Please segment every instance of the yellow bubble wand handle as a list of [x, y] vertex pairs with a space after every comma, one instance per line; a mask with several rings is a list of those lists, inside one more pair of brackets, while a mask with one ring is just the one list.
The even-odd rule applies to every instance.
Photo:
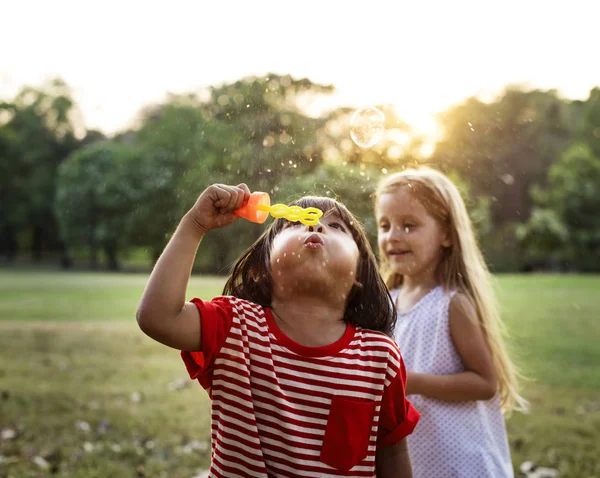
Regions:
[[321, 210], [313, 207], [305, 208], [298, 206], [288, 206], [284, 204], [280, 204], [270, 205], [270, 198], [267, 192], [253, 192], [246, 203], [234, 212], [239, 216], [254, 222], [261, 224], [265, 222], [269, 214], [276, 218], [284, 218], [293, 222], [300, 222], [306, 225], [316, 225], [323, 214]]

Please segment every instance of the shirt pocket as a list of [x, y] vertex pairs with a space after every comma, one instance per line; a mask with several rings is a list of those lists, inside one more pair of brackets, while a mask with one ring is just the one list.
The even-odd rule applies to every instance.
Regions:
[[322, 447], [320, 458], [322, 462], [340, 471], [348, 471], [359, 463], [364, 460], [368, 453], [368, 449], [375, 410], [375, 401], [359, 401], [344, 397], [334, 396], [332, 400]]

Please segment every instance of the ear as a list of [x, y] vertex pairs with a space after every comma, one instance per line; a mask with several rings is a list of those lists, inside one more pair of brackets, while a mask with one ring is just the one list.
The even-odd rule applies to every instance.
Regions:
[[447, 226], [444, 231], [442, 233], [442, 237], [441, 244], [442, 246], [447, 248], [452, 246], [453, 242], [451, 232], [450, 230]]

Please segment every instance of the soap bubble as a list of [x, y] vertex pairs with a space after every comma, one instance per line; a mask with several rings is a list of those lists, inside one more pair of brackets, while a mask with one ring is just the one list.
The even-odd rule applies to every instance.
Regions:
[[353, 115], [350, 124], [350, 134], [352, 139], [356, 145], [362, 148], [369, 148], [377, 144], [383, 135], [384, 129], [385, 115], [375, 107], [359, 108]]

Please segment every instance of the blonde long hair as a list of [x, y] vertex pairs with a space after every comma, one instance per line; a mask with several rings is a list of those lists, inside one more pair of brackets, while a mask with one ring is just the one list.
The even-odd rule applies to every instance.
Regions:
[[[381, 195], [393, 192], [407, 186], [413, 195], [439, 223], [448, 228], [452, 242], [451, 247], [443, 249], [443, 254], [437, 273], [446, 289], [460, 292], [466, 295], [473, 303], [488, 346], [492, 354], [494, 367], [498, 378], [502, 409], [506, 415], [513, 410], [527, 411], [528, 403], [520, 394], [518, 380], [519, 374], [509, 357], [502, 339], [503, 326], [497, 307], [492, 285], [492, 278], [477, 242], [465, 204], [456, 186], [442, 173], [431, 168], [424, 167], [417, 169], [409, 169], [386, 176], [380, 181], [375, 196], [375, 208]], [[393, 272], [384, 254], [380, 253], [380, 268], [382, 276], [389, 289], [399, 287], [402, 283], [402, 276]]]

